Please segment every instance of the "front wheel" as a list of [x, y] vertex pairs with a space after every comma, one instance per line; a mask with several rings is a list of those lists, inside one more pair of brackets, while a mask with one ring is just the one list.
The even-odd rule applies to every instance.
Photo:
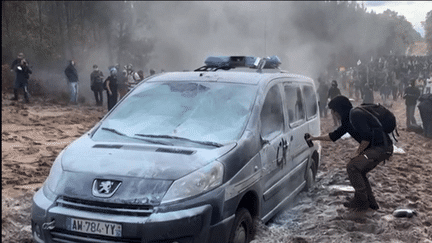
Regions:
[[306, 188], [307, 190], [311, 189], [315, 182], [315, 180], [312, 168], [310, 166], [307, 171], [306, 178]]
[[241, 209], [237, 210], [233, 226], [231, 232], [229, 240], [229, 243], [248, 243], [253, 239], [254, 235], [254, 224], [251, 216], [248, 210], [244, 208], [239, 208]]
[[311, 189], [315, 183], [315, 179], [316, 174], [313, 172], [317, 170], [313, 168], [315, 168], [317, 164], [317, 163], [315, 159], [313, 157], [312, 159], [312, 163], [309, 164], [306, 171], [305, 177], [306, 185], [303, 191], [309, 191], [309, 189]]

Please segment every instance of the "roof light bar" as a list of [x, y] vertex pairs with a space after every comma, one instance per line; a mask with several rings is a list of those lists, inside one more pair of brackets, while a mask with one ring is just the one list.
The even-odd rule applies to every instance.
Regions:
[[274, 68], [272, 69], [278, 68], [281, 63], [280, 59], [276, 56], [274, 56], [263, 58], [259, 58], [252, 56], [209, 56], [205, 61], [206, 66], [210, 68], [224, 69], [228, 69], [238, 67], [245, 67], [261, 69], [270, 68]]

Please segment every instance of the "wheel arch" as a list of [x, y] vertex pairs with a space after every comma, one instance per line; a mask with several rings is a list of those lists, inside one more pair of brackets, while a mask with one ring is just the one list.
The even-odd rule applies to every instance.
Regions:
[[237, 210], [241, 208], [244, 208], [248, 210], [253, 218], [254, 218], [258, 217], [259, 213], [259, 199], [258, 194], [254, 191], [248, 191], [242, 198], [239, 203], [237, 207]]

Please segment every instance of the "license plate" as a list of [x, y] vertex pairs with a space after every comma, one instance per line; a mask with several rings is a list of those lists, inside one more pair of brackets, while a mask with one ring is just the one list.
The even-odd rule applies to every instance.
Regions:
[[122, 230], [122, 226], [123, 225], [114, 223], [106, 222], [91, 220], [72, 218], [70, 218], [70, 230], [73, 231], [84, 233], [95, 234], [100, 235], [117, 237], [121, 237]]

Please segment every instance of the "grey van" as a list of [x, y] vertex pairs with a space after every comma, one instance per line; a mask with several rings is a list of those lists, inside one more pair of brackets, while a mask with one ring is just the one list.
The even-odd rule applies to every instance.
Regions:
[[33, 197], [31, 221], [34, 242], [108, 242], [187, 243], [223, 242], [238, 243], [250, 242], [254, 236], [254, 219], [266, 222], [282, 209], [301, 191], [311, 187], [316, 176], [320, 157], [319, 143], [309, 147], [303, 138], [307, 132], [315, 136], [320, 135], [320, 125], [315, 87], [313, 79], [279, 70], [280, 59], [275, 56], [267, 58], [257, 58], [250, 56], [213, 56], [204, 61], [206, 65], [194, 71], [165, 73], [148, 77], [127, 94], [96, 126], [66, 147], [57, 157], [43, 186]]

